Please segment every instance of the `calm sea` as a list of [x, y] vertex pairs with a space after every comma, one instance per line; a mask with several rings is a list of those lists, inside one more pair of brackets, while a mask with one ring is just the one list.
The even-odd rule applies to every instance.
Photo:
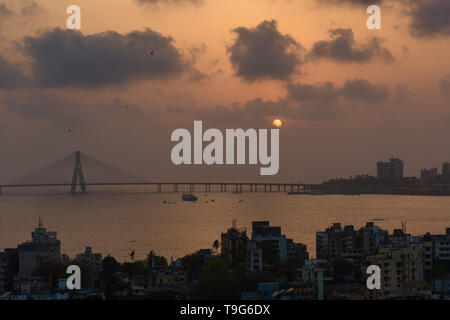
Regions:
[[305, 243], [311, 256], [315, 256], [315, 232], [324, 229], [333, 223], [352, 224], [358, 228], [368, 221], [372, 221], [391, 232], [395, 228], [401, 228], [401, 221], [407, 221], [407, 231], [415, 235], [421, 235], [427, 232], [436, 233], [445, 233], [445, 228], [450, 226], [450, 197], [369, 195], [355, 196], [333, 195], [287, 195], [283, 193], [195, 193], [199, 198], [199, 202], [181, 202], [181, 193], [154, 193], [142, 188], [89, 189], [88, 195], [72, 196], [62, 189], [30, 190], [6, 190], [0, 198], [0, 250], [15, 246], [31, 238], [31, 233], [38, 223], [38, 218], [42, 217], [47, 230], [56, 231], [61, 242], [62, 252], [72, 256], [83, 251], [86, 246], [92, 246], [94, 251], [112, 255], [122, 261], [127, 260], [130, 252], [134, 249], [137, 258], [144, 258], [150, 250], [167, 257], [178, 258], [202, 248], [211, 248], [213, 241], [220, 238], [221, 233], [227, 230], [235, 218], [239, 228], [247, 228], [250, 235], [252, 220], [270, 220], [271, 224], [282, 227], [282, 232], [295, 241]]

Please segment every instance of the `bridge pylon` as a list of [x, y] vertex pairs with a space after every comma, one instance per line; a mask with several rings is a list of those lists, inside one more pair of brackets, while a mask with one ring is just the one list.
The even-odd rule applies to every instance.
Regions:
[[71, 186], [71, 194], [76, 194], [76, 189], [78, 180], [79, 178], [79, 183], [81, 190], [82, 194], [86, 193], [86, 185], [83, 174], [81, 163], [81, 152], [76, 150], [75, 155], [75, 164], [73, 176]]

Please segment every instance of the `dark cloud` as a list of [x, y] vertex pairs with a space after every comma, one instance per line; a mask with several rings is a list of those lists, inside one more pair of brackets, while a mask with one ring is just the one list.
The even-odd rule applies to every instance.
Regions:
[[358, 44], [356, 43], [352, 29], [345, 29], [339, 28], [330, 30], [329, 32], [331, 39], [315, 42], [309, 54], [310, 59], [315, 59], [326, 58], [334, 61], [343, 62], [351, 62], [362, 63], [377, 58], [381, 59], [387, 62], [392, 62], [394, 59], [390, 51], [382, 46], [383, 40], [377, 37], [370, 38], [366, 43]]
[[4, 3], [0, 3], [0, 19], [5, 19], [10, 17], [14, 14], [13, 13]]
[[370, 103], [384, 101], [388, 98], [389, 94], [389, 90], [385, 86], [372, 84], [368, 80], [362, 79], [354, 79], [352, 80], [347, 80], [344, 85], [339, 92], [342, 96], [349, 100], [356, 100], [368, 102]]
[[203, 4], [203, 0], [134, 0], [137, 1], [139, 4], [144, 5], [148, 5], [167, 4], [183, 4], [188, 3], [196, 5], [201, 5]]
[[274, 19], [270, 21], [264, 21], [254, 28], [239, 27], [233, 30], [236, 35], [234, 42], [227, 50], [230, 56], [231, 63], [236, 72], [237, 76], [241, 77], [247, 81], [254, 81], [266, 79], [288, 80], [294, 73], [301, 62], [298, 52], [301, 47], [291, 36], [281, 34], [277, 28], [277, 23]]
[[450, 94], [450, 74], [448, 74], [442, 79], [441, 79], [440, 83], [440, 87], [441, 91], [442, 92], [446, 94]]
[[20, 68], [15, 64], [8, 61], [0, 55], [0, 89], [11, 89], [20, 87], [24, 87], [29, 84], [29, 80], [24, 74]]
[[23, 6], [21, 10], [21, 15], [24, 16], [28, 17], [29, 16], [35, 16], [45, 11], [44, 10], [44, 9], [33, 0]]
[[[212, 108], [199, 108], [190, 110], [189, 113], [200, 119], [207, 119], [212, 122], [219, 124], [239, 122], [249, 122], [254, 123], [260, 121], [267, 122], [267, 118], [277, 117], [318, 121], [334, 119], [345, 114], [360, 105], [365, 106], [372, 106], [376, 103], [379, 104], [388, 100], [389, 96], [389, 91], [385, 86], [373, 84], [364, 79], [352, 79], [347, 81], [341, 86], [337, 86], [331, 82], [327, 82], [315, 84], [291, 83], [286, 85], [287, 95], [275, 101], [258, 98], [248, 101], [242, 105], [236, 104], [229, 107], [225, 106], [219, 106]], [[179, 113], [175, 108], [172, 112]]]
[[128, 81], [166, 78], [182, 74], [188, 67], [182, 55], [175, 46], [172, 38], [165, 38], [160, 34], [149, 29], [122, 34], [112, 31], [91, 35], [87, 35], [71, 30], [53, 29], [34, 36], [25, 37], [22, 44], [22, 49], [26, 55], [32, 58], [32, 69], [36, 82], [42, 87], [60, 87], [69, 86], [85, 88], [91, 88], [114, 84], [120, 84]]
[[417, 1], [412, 1], [412, 9], [410, 13], [411, 19], [410, 30], [412, 35], [419, 38], [437, 36], [450, 36], [450, 1], [446, 0], [421, 0]]

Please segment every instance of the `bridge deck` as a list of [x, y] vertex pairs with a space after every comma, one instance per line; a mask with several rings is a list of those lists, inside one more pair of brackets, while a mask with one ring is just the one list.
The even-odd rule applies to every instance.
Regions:
[[[179, 186], [189, 186], [189, 191], [192, 192], [198, 191], [205, 192], [211, 192], [211, 186], [220, 187], [220, 192], [234, 191], [241, 192], [247, 191], [254, 192], [262, 191], [281, 192], [295, 191], [297, 192], [311, 190], [315, 185], [310, 184], [288, 183], [264, 182], [91, 182], [83, 184], [79, 183], [74, 184], [70, 183], [31, 184], [12, 184], [0, 185], [0, 194], [4, 188], [20, 188], [43, 187], [58, 187], [91, 186], [157, 186], [157, 192], [162, 192], [162, 186], [173, 186], [173, 192], [178, 192]], [[197, 186], [203, 186], [204, 190], [195, 190]], [[234, 189], [226, 188], [230, 186], [234, 187]]]

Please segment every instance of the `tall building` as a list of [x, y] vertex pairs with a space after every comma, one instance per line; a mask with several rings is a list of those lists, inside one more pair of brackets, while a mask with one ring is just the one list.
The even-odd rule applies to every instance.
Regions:
[[252, 224], [252, 240], [254, 240], [258, 243], [263, 245], [267, 245], [273, 248], [277, 253], [279, 257], [280, 261], [286, 260], [287, 256], [287, 241], [286, 236], [281, 234], [281, 227], [276, 227], [270, 226], [269, 221], [253, 221]]
[[432, 235], [429, 233], [425, 234], [422, 238], [422, 242], [424, 250], [424, 270], [427, 276], [430, 276], [433, 266], [433, 260], [437, 260], [445, 262], [450, 262], [450, 228], [446, 228], [446, 234], [442, 234]]
[[378, 254], [374, 255], [368, 257], [369, 264], [379, 266], [381, 270], [381, 290], [369, 290], [369, 297], [372, 299], [385, 299], [391, 297], [400, 292], [410, 290], [416, 284], [423, 281], [422, 258], [422, 247], [418, 245], [416, 246], [411, 246], [408, 248], [381, 248]]
[[378, 162], [377, 165], [377, 178], [381, 180], [392, 180], [397, 181], [402, 179], [404, 175], [403, 170], [404, 172], [404, 164], [402, 160], [396, 158], [392, 158], [389, 162]]
[[18, 253], [16, 249], [6, 249], [2, 252], [0, 252], [0, 294], [13, 291], [14, 280], [14, 276], [18, 270]]
[[305, 245], [301, 243], [296, 243], [291, 239], [286, 239], [287, 258], [290, 259], [296, 260], [300, 265], [304, 265], [305, 261], [309, 258], [306, 245]]
[[318, 259], [324, 259], [331, 261], [337, 258], [343, 258], [357, 265], [362, 264], [367, 256], [375, 253], [376, 251], [386, 239], [388, 232], [381, 229], [372, 222], [367, 222], [366, 226], [356, 231], [352, 225], [345, 226], [343, 229], [340, 223], [335, 223], [324, 231], [320, 232], [316, 232], [316, 255]]
[[236, 221], [233, 219], [233, 226], [228, 229], [226, 233], [222, 233], [221, 238], [221, 255], [227, 262], [228, 266], [235, 266], [241, 263], [246, 262], [246, 254], [248, 237], [245, 230], [239, 230], [236, 225]]
[[262, 253], [262, 249], [257, 245], [256, 241], [252, 240], [248, 240], [247, 242], [246, 249], [246, 267], [249, 272], [261, 271], [263, 267]]
[[324, 270], [319, 264], [320, 261], [316, 259], [311, 260], [305, 260], [305, 266], [301, 269], [302, 275], [302, 281], [305, 283], [311, 283], [317, 294], [317, 300], [324, 300]]
[[60, 240], [58, 240], [56, 232], [47, 231], [43, 226], [41, 218], [39, 221], [39, 225], [32, 234], [32, 242], [26, 242], [18, 246], [19, 266], [19, 279], [21, 280], [30, 278], [39, 267], [43, 261], [54, 260], [60, 259]]
[[444, 177], [448, 177], [446, 178], [450, 177], [450, 163], [448, 162], [446, 162], [442, 164], [442, 176]]

